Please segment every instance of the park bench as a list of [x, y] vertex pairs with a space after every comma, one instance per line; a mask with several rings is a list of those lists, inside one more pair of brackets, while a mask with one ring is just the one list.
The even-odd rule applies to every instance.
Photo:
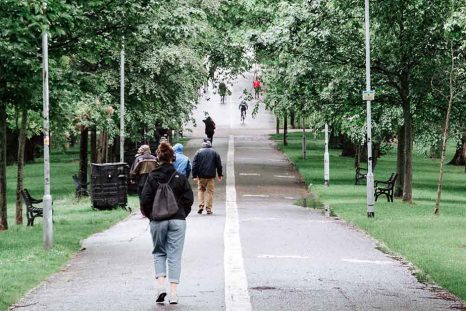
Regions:
[[84, 184], [80, 182], [79, 177], [78, 179], [77, 175], [73, 175], [72, 178], [75, 185], [75, 192], [76, 198], [80, 198], [82, 196], [89, 196], [89, 191], [88, 193], [87, 186], [90, 184], [88, 183]]
[[398, 177], [398, 174], [392, 173], [388, 180], [386, 181], [380, 181], [376, 180], [375, 183], [375, 201], [377, 201], [378, 197], [383, 194], [386, 195], [388, 202], [392, 202], [394, 201], [393, 196], [394, 198], [394, 186], [396, 181]]
[[37, 217], [43, 217], [43, 208], [41, 207], [37, 207], [32, 204], [35, 204], [42, 203], [43, 200], [34, 199], [29, 193], [27, 189], [24, 189], [20, 191], [23, 198], [27, 208], [27, 217], [28, 221], [27, 226], [33, 226], [34, 224], [34, 219]]
[[358, 166], [356, 167], [355, 176], [355, 185], [359, 185], [359, 183], [361, 180], [365, 180], [367, 177], [367, 170], [366, 168], [362, 168]]

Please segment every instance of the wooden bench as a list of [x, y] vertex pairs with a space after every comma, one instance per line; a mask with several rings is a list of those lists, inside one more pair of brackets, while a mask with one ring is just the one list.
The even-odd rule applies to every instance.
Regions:
[[393, 202], [394, 200], [394, 189], [395, 183], [398, 177], [398, 174], [392, 173], [388, 180], [386, 181], [380, 181], [376, 180], [375, 183], [375, 201], [377, 201], [378, 197], [383, 194], [386, 195], [388, 202]]
[[362, 168], [358, 166], [356, 167], [355, 176], [355, 185], [359, 185], [359, 183], [361, 180], [365, 180], [367, 178], [367, 174], [368, 172], [366, 168]]
[[79, 177], [78, 179], [77, 175], [73, 175], [72, 178], [75, 185], [75, 192], [76, 198], [80, 198], [82, 196], [89, 196], [89, 191], [88, 193], [87, 186], [90, 184], [88, 183], [84, 184], [80, 182]]
[[27, 217], [28, 221], [27, 226], [33, 226], [34, 224], [34, 219], [37, 217], [43, 217], [43, 208], [41, 207], [37, 207], [32, 204], [35, 204], [42, 203], [43, 200], [34, 199], [29, 193], [27, 189], [23, 189], [21, 192], [23, 198], [27, 208]]

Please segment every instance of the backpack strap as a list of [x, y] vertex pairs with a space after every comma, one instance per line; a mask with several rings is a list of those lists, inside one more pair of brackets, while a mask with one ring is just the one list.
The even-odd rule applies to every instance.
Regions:
[[175, 170], [175, 171], [171, 176], [167, 182], [163, 183], [162, 184], [159, 180], [158, 183], [157, 181], [158, 185], [165, 184], [169, 184], [173, 178], [178, 172]]
[[169, 184], [173, 178], [178, 172], [175, 170], [175, 171], [171, 176], [167, 182], [167, 184]]

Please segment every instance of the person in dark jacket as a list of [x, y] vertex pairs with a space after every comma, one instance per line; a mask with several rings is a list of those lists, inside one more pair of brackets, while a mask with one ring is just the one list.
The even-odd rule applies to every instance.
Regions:
[[[153, 241], [153, 249], [152, 253], [154, 258], [155, 271], [158, 282], [158, 287], [156, 299], [156, 303], [163, 303], [167, 294], [165, 287], [165, 280], [167, 276], [167, 264], [168, 266], [168, 275], [171, 289], [169, 300], [170, 304], [178, 304], [177, 291], [177, 286], [180, 280], [181, 268], [181, 260], [185, 237], [186, 229], [186, 218], [189, 214], [194, 201], [193, 192], [187, 178], [183, 175], [177, 172], [172, 164], [172, 160], [174, 156], [174, 152], [169, 143], [162, 142], [157, 149], [157, 156], [161, 165], [150, 173], [142, 192], [140, 201], [141, 213], [150, 220], [150, 228]], [[159, 183], [167, 183], [172, 176], [169, 186], [171, 187], [178, 204], [178, 212], [168, 220], [158, 221], [150, 219], [154, 201], [155, 196]]]
[[203, 121], [205, 124], [205, 133], [206, 135], [209, 139], [211, 143], [212, 145], [213, 143], [213, 136], [215, 132], [216, 127], [215, 123], [208, 113], [206, 111], [205, 113], [205, 118]]
[[153, 170], [159, 165], [156, 157], [151, 154], [150, 146], [146, 145], [142, 145], [138, 150], [138, 153], [136, 154], [136, 158], [132, 165], [130, 172], [130, 178], [132, 183], [137, 183], [138, 187], [137, 192], [138, 196], [141, 197], [142, 190], [149, 174]]
[[214, 188], [214, 181], [216, 176], [218, 176], [218, 181], [221, 182], [223, 177], [221, 159], [218, 153], [213, 149], [210, 140], [205, 138], [201, 148], [196, 153], [193, 160], [192, 171], [193, 177], [198, 183], [198, 192], [199, 206], [198, 213], [202, 214], [204, 207], [208, 215], [212, 215], [212, 208]]

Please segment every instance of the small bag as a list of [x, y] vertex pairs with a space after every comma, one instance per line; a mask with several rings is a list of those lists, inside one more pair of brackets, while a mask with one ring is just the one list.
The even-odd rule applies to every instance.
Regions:
[[174, 193], [169, 184], [173, 178], [173, 177], [179, 173], [175, 171], [171, 176], [169, 180], [165, 183], [158, 183], [158, 187], [155, 195], [150, 219], [153, 220], [160, 221], [169, 219], [177, 213], [179, 209]]

